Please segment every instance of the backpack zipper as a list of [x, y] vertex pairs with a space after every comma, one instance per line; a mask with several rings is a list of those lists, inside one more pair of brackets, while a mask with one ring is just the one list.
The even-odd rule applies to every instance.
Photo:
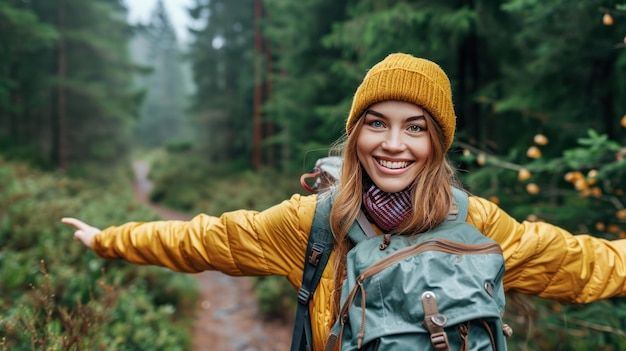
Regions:
[[373, 264], [362, 272], [362, 274], [357, 277], [357, 281], [362, 283], [366, 279], [377, 274], [386, 268], [399, 261], [426, 251], [438, 251], [453, 254], [463, 255], [466, 254], [502, 254], [502, 249], [497, 243], [473, 244], [464, 244], [442, 239], [431, 239], [406, 248], [401, 249], [385, 257]]

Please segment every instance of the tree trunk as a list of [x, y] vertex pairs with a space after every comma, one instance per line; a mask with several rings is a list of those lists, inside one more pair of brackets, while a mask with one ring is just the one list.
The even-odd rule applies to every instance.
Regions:
[[59, 1], [59, 5], [57, 9], [57, 25], [60, 36], [57, 47], [57, 77], [59, 82], [57, 86], [57, 113], [53, 139], [54, 141], [53, 153], [55, 153], [54, 158], [61, 171], [65, 172], [68, 166], [67, 143], [67, 128], [66, 124], [67, 114], [67, 98], [64, 86], [64, 82], [67, 76], [66, 57], [66, 49], [64, 35], [65, 19], [64, 6], [63, 1]]
[[260, 23], [262, 15], [262, 4], [261, 0], [255, 0], [255, 81], [254, 96], [253, 119], [253, 157], [252, 164], [255, 169], [259, 169], [262, 162], [262, 152], [261, 148], [262, 136], [262, 121], [261, 108], [263, 96], [262, 87], [262, 71], [261, 61], [263, 57], [262, 39], [261, 32]]
[[[271, 76], [272, 68], [272, 55], [271, 48], [268, 41], [266, 41], [265, 51], [266, 53], [265, 57], [266, 61], [266, 80], [265, 89], [266, 101], [270, 100], [272, 96], [272, 89], [273, 89]], [[269, 167], [275, 167], [275, 149], [273, 144], [268, 146], [267, 153]], [[273, 121], [268, 119], [266, 122], [266, 138], [271, 138], [274, 133], [274, 125]]]

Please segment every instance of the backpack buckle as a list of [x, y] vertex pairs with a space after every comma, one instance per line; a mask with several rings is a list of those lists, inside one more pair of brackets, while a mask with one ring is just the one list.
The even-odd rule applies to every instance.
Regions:
[[306, 305], [308, 302], [310, 298], [310, 292], [306, 289], [303, 287], [302, 287], [298, 290], [297, 297], [297, 301], [301, 304]]
[[434, 333], [430, 335], [432, 346], [437, 350], [449, 350], [449, 344], [447, 336], [448, 335], [444, 332], [440, 332], [438, 333]]
[[315, 266], [317, 266], [320, 261], [322, 255], [324, 250], [324, 245], [318, 243], [314, 243], [312, 246], [312, 250], [308, 259], [309, 263]]

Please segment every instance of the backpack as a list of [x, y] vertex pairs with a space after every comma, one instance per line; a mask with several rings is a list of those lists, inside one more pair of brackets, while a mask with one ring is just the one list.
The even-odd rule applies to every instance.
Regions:
[[[500, 246], [466, 222], [468, 194], [453, 187], [455, 205], [448, 219], [431, 231], [414, 236], [396, 235], [371, 235], [371, 224], [362, 222], [362, 217], [353, 224], [347, 236], [356, 244], [347, 257], [347, 276], [342, 289], [340, 313], [325, 346], [325, 351], [332, 351], [339, 342], [342, 351], [361, 350], [507, 350], [505, 335], [510, 335], [511, 329], [501, 321], [505, 303], [502, 279], [504, 272], [504, 261]], [[298, 293], [298, 304], [291, 350], [311, 350], [312, 338], [308, 302], [313, 294], [332, 250], [333, 238], [327, 223], [333, 196], [324, 194], [318, 201], [307, 250], [302, 287]], [[323, 174], [326, 170], [316, 167], [329, 164], [319, 160], [313, 173]], [[325, 189], [311, 187], [318, 191]]]

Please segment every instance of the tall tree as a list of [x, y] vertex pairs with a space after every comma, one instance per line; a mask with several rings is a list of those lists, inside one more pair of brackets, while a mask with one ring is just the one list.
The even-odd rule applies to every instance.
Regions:
[[185, 82], [186, 77], [183, 73], [183, 51], [163, 2], [159, 0], [153, 10], [150, 21], [147, 26], [139, 26], [131, 46], [134, 58], [141, 64], [151, 69], [150, 73], [140, 77], [138, 86], [146, 91], [146, 98], [143, 104], [141, 116], [135, 132], [141, 142], [148, 146], [157, 146], [165, 144], [169, 140], [186, 137], [188, 130], [188, 120], [184, 113], [188, 91]]
[[254, 0], [230, 1], [198, 1], [191, 13], [194, 18], [201, 20], [205, 23], [204, 27], [194, 32], [195, 39], [190, 50], [197, 92], [194, 96], [192, 108], [197, 125], [196, 129], [203, 153], [213, 161], [229, 161], [250, 167], [253, 138], [254, 60]]
[[[1, 149], [8, 150], [36, 150], [38, 146], [38, 137], [42, 127], [42, 115], [38, 112], [45, 96], [44, 91], [48, 91], [51, 73], [41, 57], [52, 48], [58, 37], [58, 33], [53, 24], [43, 22], [33, 10], [20, 1], [6, 1], [0, 3], [0, 70], [0, 143]], [[29, 151], [29, 154], [40, 154], [40, 151]]]
[[[54, 45], [24, 53], [12, 66], [12, 75], [21, 72], [32, 74], [19, 76], [19, 84], [11, 88], [13, 96], [21, 96], [24, 108], [17, 112], [23, 126], [29, 126], [27, 138], [21, 138], [17, 146], [21, 147], [28, 146], [36, 150], [35, 154], [64, 168], [70, 167], [74, 161], [116, 161], [128, 146], [128, 136], [129, 124], [137, 113], [137, 94], [131, 90], [130, 78], [134, 69], [129, 60], [126, 45], [130, 31], [125, 21], [125, 8], [116, 0], [100, 0], [88, 2], [73, 0], [64, 0], [59, 2], [16, 2], [15, 7], [31, 12], [40, 21], [55, 29], [58, 36]], [[19, 28], [15, 30], [25, 30], [32, 33], [32, 29]]]
[[346, 78], [353, 66], [351, 60], [352, 56], [326, 44], [326, 37], [335, 25], [346, 19], [346, 3], [329, 0], [317, 0], [302, 2], [286, 2], [278, 0], [265, 0], [264, 4], [269, 16], [265, 19], [264, 33], [272, 50], [273, 56], [272, 70], [268, 78], [272, 85], [272, 95], [265, 105], [265, 110], [275, 125], [274, 136], [265, 142], [280, 149], [280, 168], [299, 171], [312, 166], [316, 158], [328, 153], [328, 147], [341, 133], [346, 111], [345, 98], [355, 86], [354, 79]]

